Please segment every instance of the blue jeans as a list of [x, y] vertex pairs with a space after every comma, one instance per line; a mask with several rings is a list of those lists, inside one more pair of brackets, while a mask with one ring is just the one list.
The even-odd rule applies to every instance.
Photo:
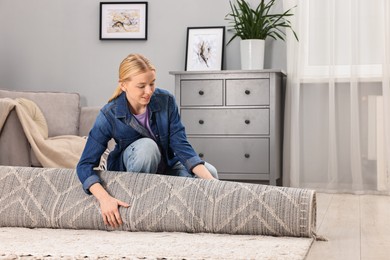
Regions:
[[[144, 173], [156, 173], [161, 159], [161, 154], [159, 150], [158, 145], [152, 139], [148, 138], [142, 138], [132, 143], [124, 150], [123, 155], [123, 161], [127, 171], [137, 173], [141, 172]], [[194, 174], [189, 172], [179, 160], [173, 167], [167, 169], [167, 174], [169, 175], [187, 177], [198, 177]], [[207, 168], [214, 178], [218, 179], [218, 174], [216, 168], [212, 165], [206, 162], [204, 163], [205, 167]]]

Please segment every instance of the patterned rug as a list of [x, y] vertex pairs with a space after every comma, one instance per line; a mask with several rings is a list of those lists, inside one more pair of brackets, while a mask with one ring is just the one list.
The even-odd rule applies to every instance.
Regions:
[[[315, 192], [311, 190], [224, 181], [216, 181], [149, 174], [141, 174], [103, 171], [100, 175], [108, 192], [115, 197], [130, 204], [129, 208], [119, 208], [124, 223], [119, 230], [131, 231], [168, 232], [213, 233], [307, 237], [315, 237], [316, 215]], [[84, 193], [75, 171], [71, 169], [36, 168], [0, 166], [0, 227], [56, 228], [67, 229], [87, 229], [112, 230], [105, 226], [99, 211], [99, 206], [95, 198]]]
[[120, 208], [124, 224], [118, 231], [104, 225], [99, 210], [99, 206], [94, 197], [85, 194], [74, 170], [69, 169], [32, 168], [0, 166], [0, 259], [205, 259], [304, 259], [316, 235], [314, 230], [316, 219], [316, 207], [315, 192], [310, 190], [223, 181], [216, 181], [157, 175], [103, 171], [99, 173], [107, 190], [115, 197], [131, 204], [131, 208]]
[[[115, 197], [130, 204], [129, 208], [119, 208], [124, 223], [119, 230], [132, 231], [167, 232], [212, 233], [306, 237], [315, 237], [316, 215], [315, 192], [311, 190], [224, 181], [213, 181], [200, 179], [147, 174], [101, 171], [100, 175], [108, 192]], [[35, 168], [0, 166], [0, 227], [54, 228], [67, 229], [87, 229], [112, 230], [104, 224], [95, 197], [84, 194], [74, 169]]]
[[200, 233], [160, 232], [135, 232], [88, 230], [56, 229], [0, 228], [0, 260], [21, 259], [25, 260], [40, 259], [46, 260], [63, 259], [123, 259], [173, 260], [196, 259], [230, 259], [293, 260], [301, 260], [305, 258], [313, 240], [312, 238], [281, 237], [265, 236]]

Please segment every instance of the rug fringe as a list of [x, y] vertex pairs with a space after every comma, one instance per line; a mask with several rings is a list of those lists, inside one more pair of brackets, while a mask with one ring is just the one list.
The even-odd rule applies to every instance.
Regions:
[[326, 237], [319, 235], [315, 232], [312, 232], [312, 236], [315, 241], [328, 241], [328, 239]]

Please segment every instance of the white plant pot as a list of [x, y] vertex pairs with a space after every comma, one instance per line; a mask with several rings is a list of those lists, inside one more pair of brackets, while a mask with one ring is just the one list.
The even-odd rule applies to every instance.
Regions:
[[241, 40], [240, 45], [241, 65], [241, 69], [244, 70], [260, 70], [264, 69], [264, 51], [265, 41], [263, 40], [254, 39], [252, 40]]

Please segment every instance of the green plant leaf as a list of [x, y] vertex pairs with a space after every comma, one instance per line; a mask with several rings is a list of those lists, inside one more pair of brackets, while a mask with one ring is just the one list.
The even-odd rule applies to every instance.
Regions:
[[297, 41], [298, 41], [298, 37], [296, 33], [293, 29], [290, 22], [287, 18], [293, 16], [292, 10], [295, 6], [282, 13], [271, 14], [270, 10], [274, 5], [276, 0], [270, 0], [265, 4], [265, 0], [261, 0], [258, 6], [254, 10], [246, 0], [236, 0], [236, 5], [229, 1], [231, 12], [225, 16], [225, 20], [229, 20], [229, 31], [233, 31], [234, 33], [232, 37], [227, 44], [228, 44], [236, 38], [247, 39], [260, 39], [264, 40], [268, 37], [275, 39], [280, 39], [284, 41], [286, 36], [285, 29], [288, 29], [292, 31]]

